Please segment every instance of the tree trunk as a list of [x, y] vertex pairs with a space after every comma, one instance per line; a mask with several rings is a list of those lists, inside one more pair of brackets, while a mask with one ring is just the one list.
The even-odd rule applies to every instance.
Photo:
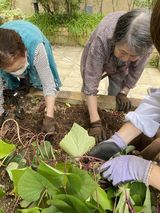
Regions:
[[103, 11], [103, 0], [101, 0], [100, 8], [100, 12], [102, 15]]

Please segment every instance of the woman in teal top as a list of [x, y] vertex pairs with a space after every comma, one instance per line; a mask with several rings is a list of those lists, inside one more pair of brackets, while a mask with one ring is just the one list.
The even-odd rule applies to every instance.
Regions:
[[46, 114], [43, 121], [43, 125], [42, 130], [45, 132], [54, 132], [54, 112], [55, 98], [58, 90], [61, 84], [52, 52], [52, 49], [50, 43], [40, 30], [34, 25], [29, 22], [22, 20], [16, 21], [11, 21], [4, 24], [0, 26], [0, 90], [0, 111], [1, 121], [3, 121], [4, 116], [3, 101], [3, 83], [5, 82], [6, 87], [11, 90], [18, 88], [28, 77], [30, 85], [34, 87], [42, 90], [45, 98], [46, 108]]

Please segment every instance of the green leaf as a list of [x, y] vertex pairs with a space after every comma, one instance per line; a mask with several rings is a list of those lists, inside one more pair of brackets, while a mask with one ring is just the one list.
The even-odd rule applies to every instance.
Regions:
[[55, 166], [55, 168], [64, 173], [69, 173], [70, 168], [74, 167], [72, 166], [74, 165], [68, 162], [63, 163], [61, 162], [62, 163], [57, 163]]
[[15, 162], [18, 163], [18, 168], [22, 168], [26, 167], [26, 159], [23, 158], [23, 154], [24, 154], [22, 150], [21, 154], [13, 153], [11, 155], [10, 154], [8, 158], [7, 156], [7, 159], [5, 161], [5, 165], [7, 165], [11, 162]]
[[26, 208], [33, 202], [29, 201], [23, 200], [20, 202], [20, 206], [23, 208]]
[[6, 213], [1, 209], [0, 209], [0, 213]]
[[[72, 191], [73, 189], [76, 194], [75, 195], [79, 197], [79, 198], [83, 200], [87, 200], [92, 194], [96, 189], [98, 184], [97, 184], [87, 172], [78, 168], [79, 167], [73, 167], [72, 166], [71, 171], [74, 175], [79, 175], [77, 176], [81, 178], [81, 184], [78, 190], [76, 189], [77, 185], [77, 183], [72, 179], [68, 179], [69, 183], [68, 181], [67, 186], [69, 189], [69, 186], [72, 187]], [[79, 178], [76, 179], [79, 180]], [[70, 181], [72, 180], [73, 182]]]
[[14, 191], [18, 196], [18, 184], [21, 177], [23, 175], [27, 168], [22, 168], [24, 169], [16, 169], [11, 171], [14, 185]]
[[88, 133], [85, 129], [78, 125], [79, 124], [74, 123], [69, 133], [61, 140], [60, 145], [61, 148], [70, 155], [76, 157], [82, 156], [83, 155], [89, 151], [95, 144], [95, 140], [94, 137], [88, 135]]
[[79, 175], [75, 174], [71, 174], [71, 175], [67, 177], [66, 190], [68, 195], [69, 194], [75, 195], [79, 196], [78, 195], [81, 189], [83, 182], [83, 181]]
[[18, 193], [21, 197], [27, 201], [36, 201], [39, 199], [42, 192], [42, 191], [47, 190], [47, 192], [52, 194], [56, 193], [57, 189], [44, 177], [36, 172], [28, 168], [27, 168], [23, 175], [21, 177], [18, 183]]
[[45, 141], [39, 145], [39, 149], [37, 149], [38, 154], [41, 155], [42, 159], [46, 160], [52, 158], [53, 156], [52, 157], [53, 149], [51, 143], [47, 141]]
[[[54, 198], [54, 200], [49, 202], [51, 204], [55, 206], [60, 210], [63, 212], [68, 213], [80, 213], [84, 212], [87, 213], [91, 213], [90, 209], [88, 208], [86, 204], [76, 197], [75, 196], [62, 194], [63, 195], [56, 195]], [[59, 202], [58, 203], [55, 201], [59, 200]], [[60, 201], [64, 201], [63, 203]]]
[[71, 173], [66, 173], [59, 170], [53, 167], [52, 167], [44, 162], [42, 160], [38, 168], [38, 171], [45, 174], [49, 174], [54, 176], [57, 175], [66, 175]]
[[131, 185], [130, 190], [130, 194], [133, 200], [134, 201], [136, 206], [143, 206], [144, 200], [145, 200], [146, 192], [146, 187], [144, 183], [137, 182], [133, 182]]
[[131, 145], [128, 145], [124, 151], [125, 151], [125, 154], [131, 153], [134, 149], [135, 151], [135, 146]]
[[140, 213], [144, 212], [144, 207], [142, 206], [134, 206], [134, 210], [136, 213]]
[[130, 195], [130, 189], [126, 187], [129, 185], [124, 184], [123, 185], [119, 187], [120, 196], [119, 199], [118, 203], [115, 210], [115, 213], [129, 213], [129, 211], [128, 206], [126, 202], [126, 198], [127, 198], [131, 201], [129, 202], [132, 202]]
[[55, 208], [61, 210], [65, 210], [65, 213], [72, 211], [72, 207], [65, 201], [61, 200], [63, 199], [58, 199], [55, 197], [54, 196], [54, 200], [51, 200], [46, 203], [54, 205]]
[[116, 188], [112, 186], [108, 188], [107, 193], [109, 199], [115, 198], [116, 196], [117, 188]]
[[130, 211], [127, 203], [124, 203], [124, 209], [120, 212], [118, 213], [130, 213]]
[[22, 153], [17, 155], [12, 159], [12, 162], [14, 162], [18, 163], [18, 168], [22, 168], [26, 167], [26, 159], [23, 158]]
[[12, 172], [11, 171], [18, 168], [18, 163], [14, 162], [13, 162], [9, 163], [9, 164], [6, 169], [7, 172], [11, 180], [13, 180]]
[[102, 206], [103, 210], [108, 210], [113, 211], [113, 209], [114, 205], [112, 200], [110, 199], [109, 199], [108, 195], [101, 187], [97, 187], [96, 191], [94, 192], [92, 196], [93, 196], [93, 198], [98, 204]]
[[133, 201], [134, 199], [135, 205], [143, 206], [143, 204], [141, 196], [138, 194], [134, 194], [132, 197]]
[[24, 210], [19, 209], [18, 212], [25, 213], [40, 213], [40, 209], [37, 207], [33, 207], [35, 208], [26, 209], [22, 209]]
[[0, 159], [1, 159], [7, 156], [12, 153], [15, 149], [16, 148], [14, 144], [10, 144], [6, 143], [2, 140], [0, 140]]
[[66, 176], [70, 174], [69, 173], [65, 173], [59, 170], [48, 165], [44, 162], [42, 161], [38, 167], [38, 170], [39, 174], [43, 175], [46, 178], [56, 187], [60, 188], [64, 183]]
[[50, 207], [42, 210], [41, 213], [63, 213], [59, 211], [58, 210], [56, 207], [52, 206], [50, 206]]
[[0, 200], [5, 194], [4, 187], [1, 185], [0, 186]]
[[111, 213], [111, 211], [107, 210], [103, 210], [103, 209], [100, 205], [96, 205], [98, 204], [94, 201], [95, 202], [93, 205], [93, 200], [90, 200], [90, 202], [86, 202], [87, 206], [90, 210], [90, 212], [95, 213], [104, 213], [108, 212]]
[[151, 206], [151, 199], [149, 187], [145, 187], [147, 188], [146, 191], [146, 195], [145, 200], [143, 205], [144, 207], [144, 212], [147, 213], [152, 213]]

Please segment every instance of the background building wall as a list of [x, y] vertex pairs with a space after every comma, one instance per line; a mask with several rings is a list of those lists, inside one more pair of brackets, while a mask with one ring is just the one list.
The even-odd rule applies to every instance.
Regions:
[[110, 0], [88, 0], [87, 3], [87, 4], [92, 6], [93, 10], [94, 13], [101, 12], [104, 14], [106, 14], [115, 10], [115, 11], [119, 11], [123, 10], [127, 11], [129, 8], [128, 2], [129, 3], [133, 1], [129, 0], [112, 0], [114, 1]]
[[[96, 0], [87, 0], [85, 1], [87, 6], [88, 10], [92, 10], [93, 13], [103, 12], [101, 13], [106, 14], [113, 11], [115, 9], [116, 11], [121, 10], [128, 10], [128, 2], [132, 1], [130, 0]], [[32, 0], [15, 0], [15, 4], [16, 8], [20, 8], [24, 13], [24, 14], [28, 15], [32, 15], [34, 13], [34, 9], [33, 5]], [[81, 7], [83, 11], [85, 5], [84, 2]], [[111, 3], [114, 2], [114, 4]]]
[[16, 0], [15, 3], [15, 7], [21, 9], [22, 11], [22, 13], [23, 11], [25, 15], [32, 15], [34, 12], [33, 3], [32, 5], [32, 0]]

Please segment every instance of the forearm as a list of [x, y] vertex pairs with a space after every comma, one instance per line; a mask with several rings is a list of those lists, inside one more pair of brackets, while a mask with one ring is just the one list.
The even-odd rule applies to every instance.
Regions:
[[97, 97], [92, 95], [90, 96], [86, 96], [87, 104], [89, 112], [90, 118], [90, 122], [94, 122], [100, 119], [98, 112], [97, 105]]
[[159, 190], [160, 190], [160, 167], [156, 165], [153, 165], [152, 170], [151, 168], [151, 173], [149, 175], [148, 184], [154, 187]]
[[141, 131], [137, 128], [130, 122], [125, 123], [121, 128], [120, 128], [118, 132], [119, 134], [126, 144], [128, 144], [136, 137], [140, 134], [141, 134]]
[[56, 96], [45, 96], [46, 108], [46, 115], [50, 117], [54, 117], [54, 112], [55, 102]]
[[160, 91], [159, 90], [155, 92], [150, 94], [149, 96], [146, 96], [142, 103], [139, 105], [135, 111], [132, 111], [125, 115], [126, 119], [126, 120], [130, 121], [136, 128], [141, 130], [145, 135], [149, 137], [153, 137], [156, 133], [160, 125], [160, 103], [159, 99], [160, 95]]

